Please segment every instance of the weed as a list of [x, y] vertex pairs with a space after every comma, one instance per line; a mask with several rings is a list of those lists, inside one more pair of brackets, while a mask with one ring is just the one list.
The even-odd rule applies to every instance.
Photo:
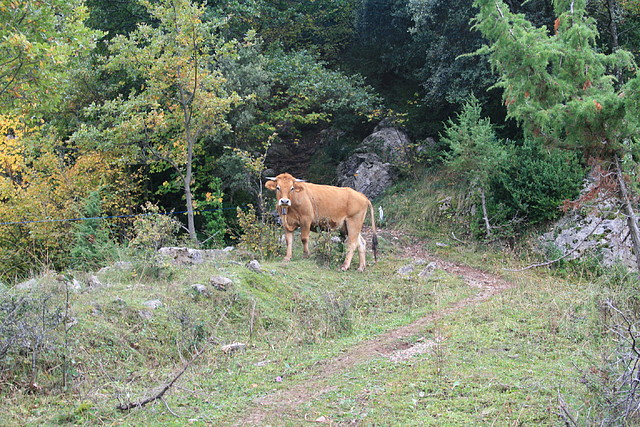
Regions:
[[341, 298], [333, 293], [326, 293], [323, 297], [323, 311], [324, 317], [325, 335], [327, 337], [342, 333], [347, 333], [351, 332], [353, 325], [351, 313], [351, 302], [349, 299]]
[[344, 247], [343, 240], [338, 232], [326, 231], [323, 230], [316, 233], [313, 252], [315, 257], [320, 264], [325, 267], [335, 267], [340, 266], [344, 258]]
[[261, 220], [257, 218], [255, 208], [250, 204], [246, 210], [238, 208], [237, 211], [238, 224], [242, 234], [236, 237], [239, 241], [239, 248], [243, 249], [259, 256], [262, 260], [269, 259], [282, 254], [282, 246], [280, 242], [280, 238], [282, 234], [281, 230], [268, 215]]

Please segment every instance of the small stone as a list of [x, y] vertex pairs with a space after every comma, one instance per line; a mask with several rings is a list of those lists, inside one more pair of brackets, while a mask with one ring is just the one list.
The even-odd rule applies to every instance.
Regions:
[[397, 273], [402, 276], [404, 276], [408, 275], [414, 271], [414, 265], [410, 264], [402, 267], [397, 270]]
[[233, 342], [235, 343], [228, 344], [222, 347], [221, 350], [226, 354], [231, 354], [238, 351], [244, 351], [246, 348], [246, 344], [238, 342]]
[[232, 280], [226, 277], [220, 276], [212, 276], [209, 280], [210, 285], [214, 287], [216, 289], [221, 291], [225, 291], [230, 288], [233, 283]]
[[252, 260], [245, 266], [249, 269], [256, 272], [262, 272], [261, 266], [259, 262], [256, 260]]
[[157, 309], [163, 306], [163, 304], [160, 300], [156, 299], [157, 300], [150, 300], [143, 303], [145, 306], [153, 310]]

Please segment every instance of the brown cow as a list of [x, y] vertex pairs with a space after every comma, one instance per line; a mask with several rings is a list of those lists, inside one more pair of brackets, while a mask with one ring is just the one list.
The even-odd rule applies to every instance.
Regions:
[[312, 184], [295, 178], [288, 173], [284, 173], [270, 179], [265, 184], [266, 188], [276, 191], [277, 209], [283, 224], [287, 246], [284, 261], [290, 261], [292, 254], [293, 232], [300, 226], [304, 256], [309, 256], [308, 242], [311, 228], [315, 231], [319, 228], [344, 231], [347, 235], [347, 254], [341, 269], [345, 270], [349, 269], [356, 247], [359, 253], [359, 264], [358, 271], [363, 271], [366, 264], [366, 242], [361, 235], [361, 231], [368, 209], [370, 210], [373, 235], [372, 245], [375, 259], [377, 257], [377, 239], [373, 207], [368, 198], [361, 193], [351, 188]]

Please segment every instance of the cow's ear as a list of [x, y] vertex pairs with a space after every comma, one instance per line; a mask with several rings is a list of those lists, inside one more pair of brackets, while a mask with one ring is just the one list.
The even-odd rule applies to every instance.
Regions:
[[272, 180], [267, 180], [265, 184], [265, 187], [270, 190], [275, 191], [277, 186], [276, 182]]
[[302, 181], [298, 181], [300, 182], [296, 182], [296, 184], [294, 184], [294, 189], [296, 192], [300, 192], [304, 190], [304, 183], [303, 185]]

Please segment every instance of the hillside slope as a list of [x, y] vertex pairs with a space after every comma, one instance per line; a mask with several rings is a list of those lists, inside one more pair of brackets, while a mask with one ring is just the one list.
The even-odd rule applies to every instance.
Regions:
[[[580, 369], [588, 369], [599, 350], [593, 324], [598, 314], [590, 288], [530, 272], [503, 278], [500, 270], [506, 259], [488, 252], [479, 257], [467, 248], [438, 245], [396, 232], [381, 231], [382, 258], [363, 273], [336, 271], [341, 253], [331, 258], [301, 260], [297, 252], [292, 262], [264, 261], [258, 270], [248, 268], [241, 254], [211, 259], [194, 265], [175, 265], [164, 259], [145, 257], [101, 271], [94, 279], [89, 275], [69, 297], [70, 315], [75, 320], [64, 341], [53, 341], [38, 354], [37, 387], [27, 387], [30, 372], [27, 352], [25, 362], [4, 370], [0, 421], [3, 425], [100, 424], [141, 425], [300, 425], [306, 422], [379, 425], [557, 424], [558, 392], [573, 407], [578, 407], [589, 393], [580, 381]], [[165, 387], [163, 397], [125, 412], [115, 408], [156, 396]], [[62, 353], [69, 357], [66, 388], [61, 382]], [[54, 279], [30, 290], [32, 294], [56, 287]], [[478, 268], [442, 258], [447, 255], [485, 266]], [[218, 275], [230, 279], [226, 286], [216, 285]], [[195, 284], [204, 285], [204, 293], [196, 292]], [[176, 382], [166, 387], [183, 370]]]

